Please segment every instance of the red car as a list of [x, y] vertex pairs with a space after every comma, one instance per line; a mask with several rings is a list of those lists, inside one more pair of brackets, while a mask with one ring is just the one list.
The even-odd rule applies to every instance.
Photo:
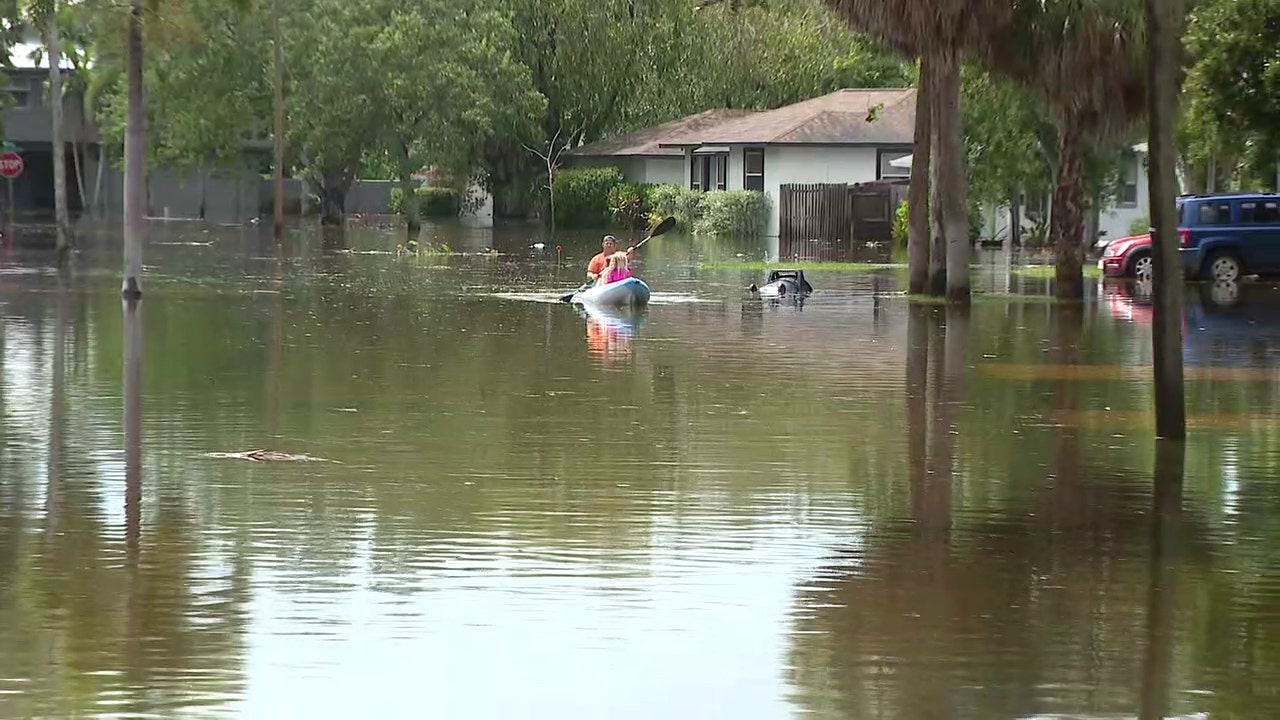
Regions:
[[[1115, 239], [1107, 245], [1097, 264], [1105, 276], [1116, 277], [1149, 277], [1152, 267], [1151, 236], [1147, 233]], [[1185, 228], [1179, 228], [1180, 242], [1182, 246], [1186, 247], [1189, 231]]]

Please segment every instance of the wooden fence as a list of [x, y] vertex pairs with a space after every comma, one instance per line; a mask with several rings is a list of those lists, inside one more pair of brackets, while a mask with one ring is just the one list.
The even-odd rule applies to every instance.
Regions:
[[858, 185], [836, 184], [789, 184], [781, 186], [779, 200], [780, 242], [779, 255], [781, 259], [806, 260], [846, 260], [865, 255], [867, 247], [888, 249], [891, 242], [894, 211], [906, 193], [906, 185], [886, 183], [867, 183]]

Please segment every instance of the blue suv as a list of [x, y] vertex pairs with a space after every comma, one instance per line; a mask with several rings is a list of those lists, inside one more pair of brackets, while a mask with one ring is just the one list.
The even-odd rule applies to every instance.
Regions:
[[1181, 262], [1187, 276], [1215, 281], [1234, 281], [1248, 274], [1280, 274], [1280, 195], [1253, 193], [1182, 196], [1178, 201], [1178, 208]]

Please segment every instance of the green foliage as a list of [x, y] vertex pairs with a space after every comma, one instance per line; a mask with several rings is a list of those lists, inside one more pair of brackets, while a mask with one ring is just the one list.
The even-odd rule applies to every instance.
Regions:
[[622, 182], [609, 189], [608, 194], [608, 200], [611, 217], [613, 222], [616, 226], [636, 230], [648, 222], [649, 208], [648, 201], [649, 197], [648, 186], [641, 184]]
[[[414, 190], [418, 203], [418, 217], [455, 217], [462, 211], [462, 196], [456, 189], [445, 187], [421, 187]], [[389, 206], [392, 213], [403, 214], [403, 201], [404, 195], [400, 187], [391, 188]]]
[[728, 235], [740, 237], [758, 237], [764, 234], [767, 229], [770, 208], [768, 196], [758, 191], [741, 190], [713, 191], [705, 193], [700, 204], [700, 215], [693, 226], [696, 233], [710, 235]]
[[693, 232], [696, 221], [700, 214], [704, 193], [672, 184], [652, 185], [649, 192], [649, 204], [653, 211], [658, 214], [659, 219], [674, 215], [677, 221], [676, 228], [682, 232]]
[[1130, 236], [1147, 234], [1150, 229], [1150, 220], [1147, 216], [1143, 216], [1134, 219], [1128, 226], [1128, 233]]
[[560, 170], [555, 176], [553, 183], [555, 225], [562, 228], [596, 228], [608, 226], [612, 218], [610, 202], [610, 191], [624, 181], [621, 169], [614, 167]]
[[1199, 4], [1190, 14], [1184, 42], [1194, 61], [1185, 80], [1185, 111], [1179, 133], [1188, 163], [1203, 167], [1212, 156], [1223, 169], [1240, 165], [1244, 175], [1238, 185], [1271, 185], [1274, 180], [1276, 157], [1280, 147], [1280, 72], [1280, 4], [1272, 0], [1211, 0]]
[[965, 67], [962, 77], [962, 106], [970, 197], [986, 203], [1002, 204], [1024, 191], [1041, 191], [1051, 188], [1058, 157], [1057, 132], [1042, 105], [1031, 93], [1007, 81], [995, 78], [975, 67]]
[[895, 210], [892, 228], [892, 236], [895, 242], [901, 246], [906, 246], [908, 242], [909, 230], [909, 210], [907, 201], [903, 200]]

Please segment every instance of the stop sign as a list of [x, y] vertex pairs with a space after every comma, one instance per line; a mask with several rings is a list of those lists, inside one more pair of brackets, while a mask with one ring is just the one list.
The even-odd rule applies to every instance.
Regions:
[[14, 179], [21, 175], [25, 166], [21, 155], [15, 152], [10, 151], [0, 154], [0, 177], [8, 179]]

